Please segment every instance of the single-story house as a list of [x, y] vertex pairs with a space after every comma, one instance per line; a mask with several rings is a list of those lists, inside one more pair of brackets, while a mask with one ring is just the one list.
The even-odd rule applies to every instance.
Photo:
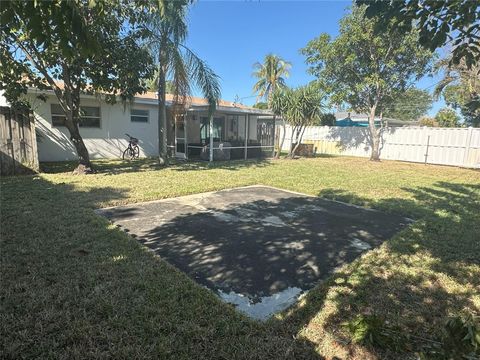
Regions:
[[[107, 103], [99, 96], [81, 95], [81, 110], [83, 115], [80, 124], [80, 132], [92, 158], [121, 158], [123, 152], [128, 145], [127, 134], [139, 139], [140, 156], [151, 157], [158, 155], [158, 95], [152, 91], [136, 96], [132, 101], [125, 104], [120, 102], [113, 105]], [[213, 160], [222, 159], [241, 159], [271, 156], [274, 149], [275, 127], [272, 115], [268, 110], [257, 109], [227, 101], [220, 100], [212, 120]], [[171, 112], [173, 96], [167, 94], [167, 142], [170, 155], [180, 159], [210, 159], [210, 123], [208, 115], [208, 104], [205, 99], [192, 97], [187, 106], [175, 115]], [[77, 157], [75, 149], [69, 138], [68, 130], [63, 126], [64, 115], [53, 92], [30, 89], [27, 96], [35, 116], [39, 161], [56, 161], [75, 160]]]
[[[334, 126], [343, 127], [368, 127], [369, 118], [368, 114], [361, 114], [350, 112], [336, 112], [335, 115], [336, 121]], [[395, 119], [389, 118], [383, 118], [383, 121], [390, 126], [398, 127], [403, 126], [409, 126], [413, 125], [413, 123]], [[379, 127], [381, 123], [381, 119], [378, 115], [375, 119], [375, 124]]]

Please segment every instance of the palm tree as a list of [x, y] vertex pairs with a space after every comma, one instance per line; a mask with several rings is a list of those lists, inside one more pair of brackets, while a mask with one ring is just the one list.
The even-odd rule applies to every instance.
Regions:
[[167, 81], [171, 81], [175, 104], [181, 106], [173, 106], [174, 110], [186, 104], [194, 84], [200, 90], [209, 103], [209, 118], [213, 115], [220, 96], [219, 78], [207, 64], [184, 44], [188, 33], [186, 17], [191, 0], [161, 0], [158, 5], [157, 12], [150, 17], [146, 25], [150, 40], [149, 45], [158, 61], [158, 102], [159, 112], [158, 116], [159, 148], [159, 161], [161, 165], [167, 164], [167, 129], [166, 96]]
[[[145, 84], [148, 91], [157, 92], [158, 92], [159, 76], [159, 70], [158, 68], [153, 72], [153, 77], [145, 80]], [[166, 80], [166, 86], [165, 90], [167, 94], [171, 94], [175, 91], [173, 89], [173, 84], [171, 80]]]
[[[253, 76], [257, 78], [258, 80], [253, 87], [253, 91], [257, 93], [257, 103], [262, 99], [267, 101], [268, 107], [271, 107], [272, 94], [277, 90], [286, 88], [286, 84], [285, 80], [289, 75], [289, 69], [291, 68], [291, 64], [275, 54], [267, 54], [264, 59], [264, 64], [257, 62], [253, 65], [254, 69]], [[285, 132], [286, 126], [285, 121], [282, 116], [283, 135], [278, 148], [275, 154], [275, 158], [278, 159], [282, 149], [285, 137]], [[274, 114], [274, 122], [276, 116]]]
[[253, 76], [257, 78], [258, 80], [253, 87], [253, 92], [258, 93], [257, 98], [257, 102], [263, 99], [269, 103], [274, 90], [287, 87], [285, 80], [289, 75], [289, 70], [291, 67], [291, 63], [284, 60], [280, 57], [274, 54], [267, 54], [264, 59], [263, 63], [256, 62], [253, 66], [254, 68]]
[[271, 106], [274, 113], [289, 122], [292, 127], [292, 143], [295, 142], [295, 147], [291, 147], [288, 156], [293, 158], [302, 140], [306, 127], [317, 123], [322, 115], [324, 96], [316, 84], [312, 83], [295, 89], [288, 88], [275, 90], [272, 95]]

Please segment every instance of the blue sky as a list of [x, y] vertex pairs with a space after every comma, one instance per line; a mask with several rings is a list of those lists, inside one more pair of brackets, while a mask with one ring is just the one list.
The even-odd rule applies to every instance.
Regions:
[[[334, 37], [338, 32], [338, 22], [350, 6], [351, 1], [200, 1], [191, 6], [189, 17], [189, 31], [188, 46], [210, 65], [221, 78], [222, 98], [228, 100], [234, 100], [236, 96], [241, 97], [241, 102], [250, 105], [256, 101], [251, 89], [255, 81], [252, 75], [252, 64], [261, 60], [269, 52], [279, 55], [293, 64], [287, 84], [291, 86], [302, 85], [313, 79], [307, 72], [307, 67], [304, 62], [304, 58], [298, 50], [321, 33], [326, 32]], [[425, 77], [416, 85], [421, 88], [426, 88], [437, 82], [438, 78]], [[433, 115], [443, 106], [443, 102], [436, 102], [429, 114]]]

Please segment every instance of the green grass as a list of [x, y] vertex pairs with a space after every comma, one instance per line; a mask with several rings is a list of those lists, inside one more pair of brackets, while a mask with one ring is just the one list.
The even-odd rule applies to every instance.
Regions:
[[[204, 163], [178, 164], [166, 169], [159, 169], [151, 159], [132, 163], [116, 161], [96, 163], [99, 173], [87, 176], [73, 176], [68, 173], [74, 164], [44, 164], [45, 173], [37, 176], [1, 178], [1, 352], [3, 358], [141, 358], [150, 357], [180, 359], [242, 358], [255, 359], [307, 358], [316, 359], [338, 357], [342, 359], [411, 358], [415, 352], [428, 350], [441, 337], [444, 323], [448, 316], [480, 312], [480, 172], [471, 170], [394, 162], [372, 163], [363, 159], [343, 157], [309, 159], [208, 164]], [[266, 323], [258, 323], [243, 316], [161, 259], [154, 256], [135, 241], [93, 212], [97, 208], [254, 184], [263, 184], [344, 201], [408, 216], [417, 220], [413, 225], [381, 246], [342, 268], [329, 280], [309, 292], [298, 304]], [[402, 334], [401, 347], [392, 348], [355, 343], [345, 323], [351, 323], [361, 315], [372, 315]]]

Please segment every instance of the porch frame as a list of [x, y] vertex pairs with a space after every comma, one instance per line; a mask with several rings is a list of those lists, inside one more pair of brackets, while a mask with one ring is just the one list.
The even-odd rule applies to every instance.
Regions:
[[[231, 108], [219, 107], [213, 114], [208, 117], [209, 131], [209, 140], [208, 144], [209, 150], [208, 162], [214, 162], [214, 151], [219, 150], [244, 149], [244, 159], [248, 160], [248, 149], [271, 149], [271, 152], [274, 153], [275, 145], [275, 137], [276, 127], [274, 122], [273, 125], [272, 145], [248, 145], [250, 132], [251, 119], [251, 115], [272, 117], [272, 121], [275, 122], [274, 114], [264, 110], [252, 111], [248, 109], [237, 108], [233, 112]], [[244, 146], [227, 146], [215, 147], [213, 134], [214, 126], [214, 119], [222, 116], [224, 129], [226, 129], [227, 119], [229, 115], [245, 116]], [[185, 155], [184, 159], [189, 160], [189, 149], [196, 148], [204, 149], [205, 146], [194, 146], [189, 145], [189, 141], [187, 127], [188, 127], [189, 115], [193, 114], [201, 118], [208, 110], [204, 107], [196, 107], [186, 110], [184, 117], [184, 137], [184, 147]], [[175, 156], [176, 154], [177, 146], [176, 129], [174, 131], [174, 137]], [[221, 142], [229, 142], [225, 140]]]

